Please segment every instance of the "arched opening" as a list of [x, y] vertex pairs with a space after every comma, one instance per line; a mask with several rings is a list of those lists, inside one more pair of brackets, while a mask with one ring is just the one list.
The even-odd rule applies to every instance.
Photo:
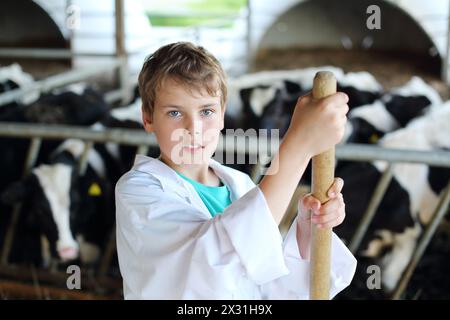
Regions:
[[[7, 0], [0, 2], [0, 48], [39, 48], [66, 49], [70, 49], [70, 40], [65, 38], [59, 27], [45, 10], [33, 1], [25, 0]], [[59, 59], [55, 61], [22, 58], [2, 57], [0, 61], [0, 65], [7, 65], [14, 62], [18, 62], [23, 69], [39, 77], [45, 76], [57, 72], [70, 66], [71, 62], [70, 59]], [[48, 65], [48, 68], [42, 68], [42, 64]]]
[[[412, 74], [418, 75], [428, 80], [438, 80], [440, 76], [441, 64], [441, 58], [432, 40], [416, 20], [399, 7], [385, 1], [351, 0], [342, 1], [324, 0], [309, 0], [297, 4], [280, 16], [266, 31], [259, 44], [251, 68], [252, 70], [289, 69], [325, 65], [334, 65], [342, 68], [346, 71], [368, 71], [387, 87], [398, 85], [407, 81]], [[366, 23], [371, 14], [366, 12], [369, 5], [376, 5], [380, 8], [381, 28], [370, 30]]]

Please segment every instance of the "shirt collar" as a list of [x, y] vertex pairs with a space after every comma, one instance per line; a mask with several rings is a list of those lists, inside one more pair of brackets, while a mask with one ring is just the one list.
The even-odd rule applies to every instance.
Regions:
[[[167, 190], [171, 190], [177, 192], [180, 187], [188, 188], [190, 190], [191, 185], [177, 174], [176, 171], [160, 160], [158, 159], [143, 155], [138, 154], [135, 158], [133, 169], [139, 171], [151, 174], [153, 176], [158, 179], [164, 191]], [[230, 169], [211, 158], [209, 162], [209, 165], [228, 188], [230, 191], [232, 201], [234, 201], [238, 195], [236, 193], [236, 185], [229, 171]]]

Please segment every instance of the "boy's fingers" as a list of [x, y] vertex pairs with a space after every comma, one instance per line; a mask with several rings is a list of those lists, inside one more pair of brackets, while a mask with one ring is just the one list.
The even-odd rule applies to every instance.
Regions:
[[343, 103], [346, 104], [349, 102], [349, 97], [346, 93], [342, 92], [337, 92], [337, 94], [341, 94], [339, 95], [343, 96], [345, 102]]
[[303, 95], [299, 97], [298, 101], [302, 100], [302, 102], [306, 104], [310, 102], [312, 99], [312, 92], [308, 92], [308, 93]]
[[340, 224], [342, 223], [338, 221], [330, 221], [332, 222], [328, 222], [323, 224], [319, 224], [318, 227], [322, 229], [322, 228], [326, 229], [324, 228], [333, 228], [339, 225]]
[[348, 95], [342, 92], [338, 92], [336, 93], [331, 95], [324, 98], [323, 99], [323, 103], [326, 105], [330, 104], [334, 106], [342, 106], [346, 105], [349, 100]]
[[338, 198], [330, 200], [324, 204], [320, 210], [320, 214], [323, 215], [328, 215], [338, 211], [339, 210], [340, 210], [343, 205], [343, 201], [342, 196], [338, 196]]
[[313, 210], [314, 212], [320, 209], [320, 201], [314, 197], [310, 194], [307, 194], [302, 200], [302, 205], [304, 210]]
[[314, 215], [311, 217], [312, 221], [312, 223], [317, 225], [322, 224], [333, 224], [337, 225], [342, 223], [345, 218], [345, 209], [344, 211], [340, 210], [324, 215]]
[[312, 222], [315, 224], [324, 224], [328, 223], [337, 222], [340, 218], [340, 216], [336, 213], [332, 214], [315, 216], [312, 216]]
[[344, 185], [344, 181], [342, 178], [336, 177], [338, 178], [335, 178], [333, 183], [331, 187], [329, 189], [327, 193], [330, 198], [334, 198], [335, 197], [341, 192]]

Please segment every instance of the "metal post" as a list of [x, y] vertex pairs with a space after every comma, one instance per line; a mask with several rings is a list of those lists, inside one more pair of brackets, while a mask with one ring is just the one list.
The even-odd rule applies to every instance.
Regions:
[[[12, 214], [11, 219], [5, 238], [1, 254], [1, 265], [5, 265], [7, 264], [14, 237], [16, 227], [20, 213], [21, 205], [20, 203], [14, 206]], [[30, 172], [36, 161], [40, 148], [42, 140], [36, 137], [37, 138], [33, 138], [29, 147], [26, 160], [24, 166], [23, 177], [26, 177]]]
[[441, 78], [445, 83], [450, 84], [450, 76], [449, 72], [450, 62], [450, 0], [447, 9], [447, 29], [446, 46], [446, 50], [444, 58], [441, 60], [442, 62]]
[[253, 57], [252, 42], [251, 44], [252, 38], [252, 14], [251, 16], [252, 9], [251, 0], [247, 0], [246, 6], [247, 10], [246, 25], [247, 28], [246, 33], [246, 40], [247, 56], [246, 54], [247, 60], [247, 72], [251, 70], [250, 69]]
[[93, 146], [93, 142], [91, 141], [87, 142], [86, 141], [85, 146], [83, 152], [81, 155], [78, 166], [78, 173], [80, 176], [84, 176], [85, 172], [86, 172], [88, 163], [88, 159], [89, 153]]
[[349, 246], [349, 250], [354, 254], [356, 253], [371, 222], [377, 210], [392, 179], [393, 171], [393, 166], [390, 164], [386, 169], [380, 179], [375, 189], [371, 199], [365, 212], [352, 238]]
[[443, 191], [438, 204], [436, 208], [432, 219], [428, 225], [419, 242], [415, 250], [407, 267], [403, 273], [401, 278], [392, 296], [394, 300], [400, 299], [410, 280], [416, 267], [423, 255], [437, 228], [444, 217], [447, 211], [448, 206], [450, 201], [450, 182]]
[[119, 85], [122, 91], [122, 103], [125, 103], [129, 101], [131, 97], [131, 93], [128, 87], [128, 60], [125, 43], [125, 36], [124, 5], [124, 0], [115, 0], [115, 33], [116, 55], [120, 61], [120, 65], [117, 76]]
[[147, 155], [147, 154], [149, 150], [149, 146], [147, 145], [140, 145], [138, 148], [136, 153], [138, 154]]
[[105, 251], [102, 258], [99, 269], [99, 275], [100, 277], [104, 277], [106, 276], [113, 257], [114, 253], [116, 249], [116, 224], [114, 224], [110, 233]]

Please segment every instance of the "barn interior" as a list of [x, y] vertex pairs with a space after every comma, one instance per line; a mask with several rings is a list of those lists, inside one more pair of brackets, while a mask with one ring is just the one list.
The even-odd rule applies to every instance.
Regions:
[[[117, 251], [114, 188], [120, 177], [132, 168], [136, 153], [157, 158], [160, 152], [156, 138], [143, 131], [138, 76], [145, 58], [163, 45], [183, 41], [201, 45], [217, 57], [228, 76], [228, 101], [225, 117], [225, 130], [278, 130], [281, 138], [285, 134], [298, 99], [312, 90], [314, 74], [320, 71], [332, 71], [336, 77], [338, 90], [348, 94], [350, 108], [344, 140], [336, 146], [336, 163], [332, 174], [345, 180], [343, 192], [347, 210], [345, 222], [334, 230], [359, 262], [352, 282], [334, 300], [411, 300], [450, 299], [450, 281], [446, 274], [450, 267], [450, 40], [450, 4], [444, 0], [427, 4], [422, 1], [384, 0], [280, 0], [275, 5], [272, 1], [240, 0], [231, 5], [226, 1], [207, 1], [111, 0], [96, 2], [81, 0], [9, 0], [0, 2], [0, 142], [2, 167], [11, 168], [0, 173], [0, 299], [58, 299], [69, 300], [124, 299], [124, 289]], [[302, 178], [278, 229], [284, 238], [296, 215], [298, 198], [313, 190], [310, 166]], [[68, 245], [60, 249], [62, 231], [48, 193], [60, 194], [62, 187], [68, 190]], [[252, 163], [249, 155], [245, 162], [228, 165], [249, 175], [256, 184], [262, 180], [264, 161]], [[67, 163], [66, 152], [71, 152], [70, 165], [74, 173], [56, 177], [43, 189], [42, 177], [48, 172], [56, 172], [58, 162]], [[249, 138], [266, 143], [267, 136], [258, 133]], [[251, 149], [243, 152], [235, 148], [232, 155], [255, 153]]]

